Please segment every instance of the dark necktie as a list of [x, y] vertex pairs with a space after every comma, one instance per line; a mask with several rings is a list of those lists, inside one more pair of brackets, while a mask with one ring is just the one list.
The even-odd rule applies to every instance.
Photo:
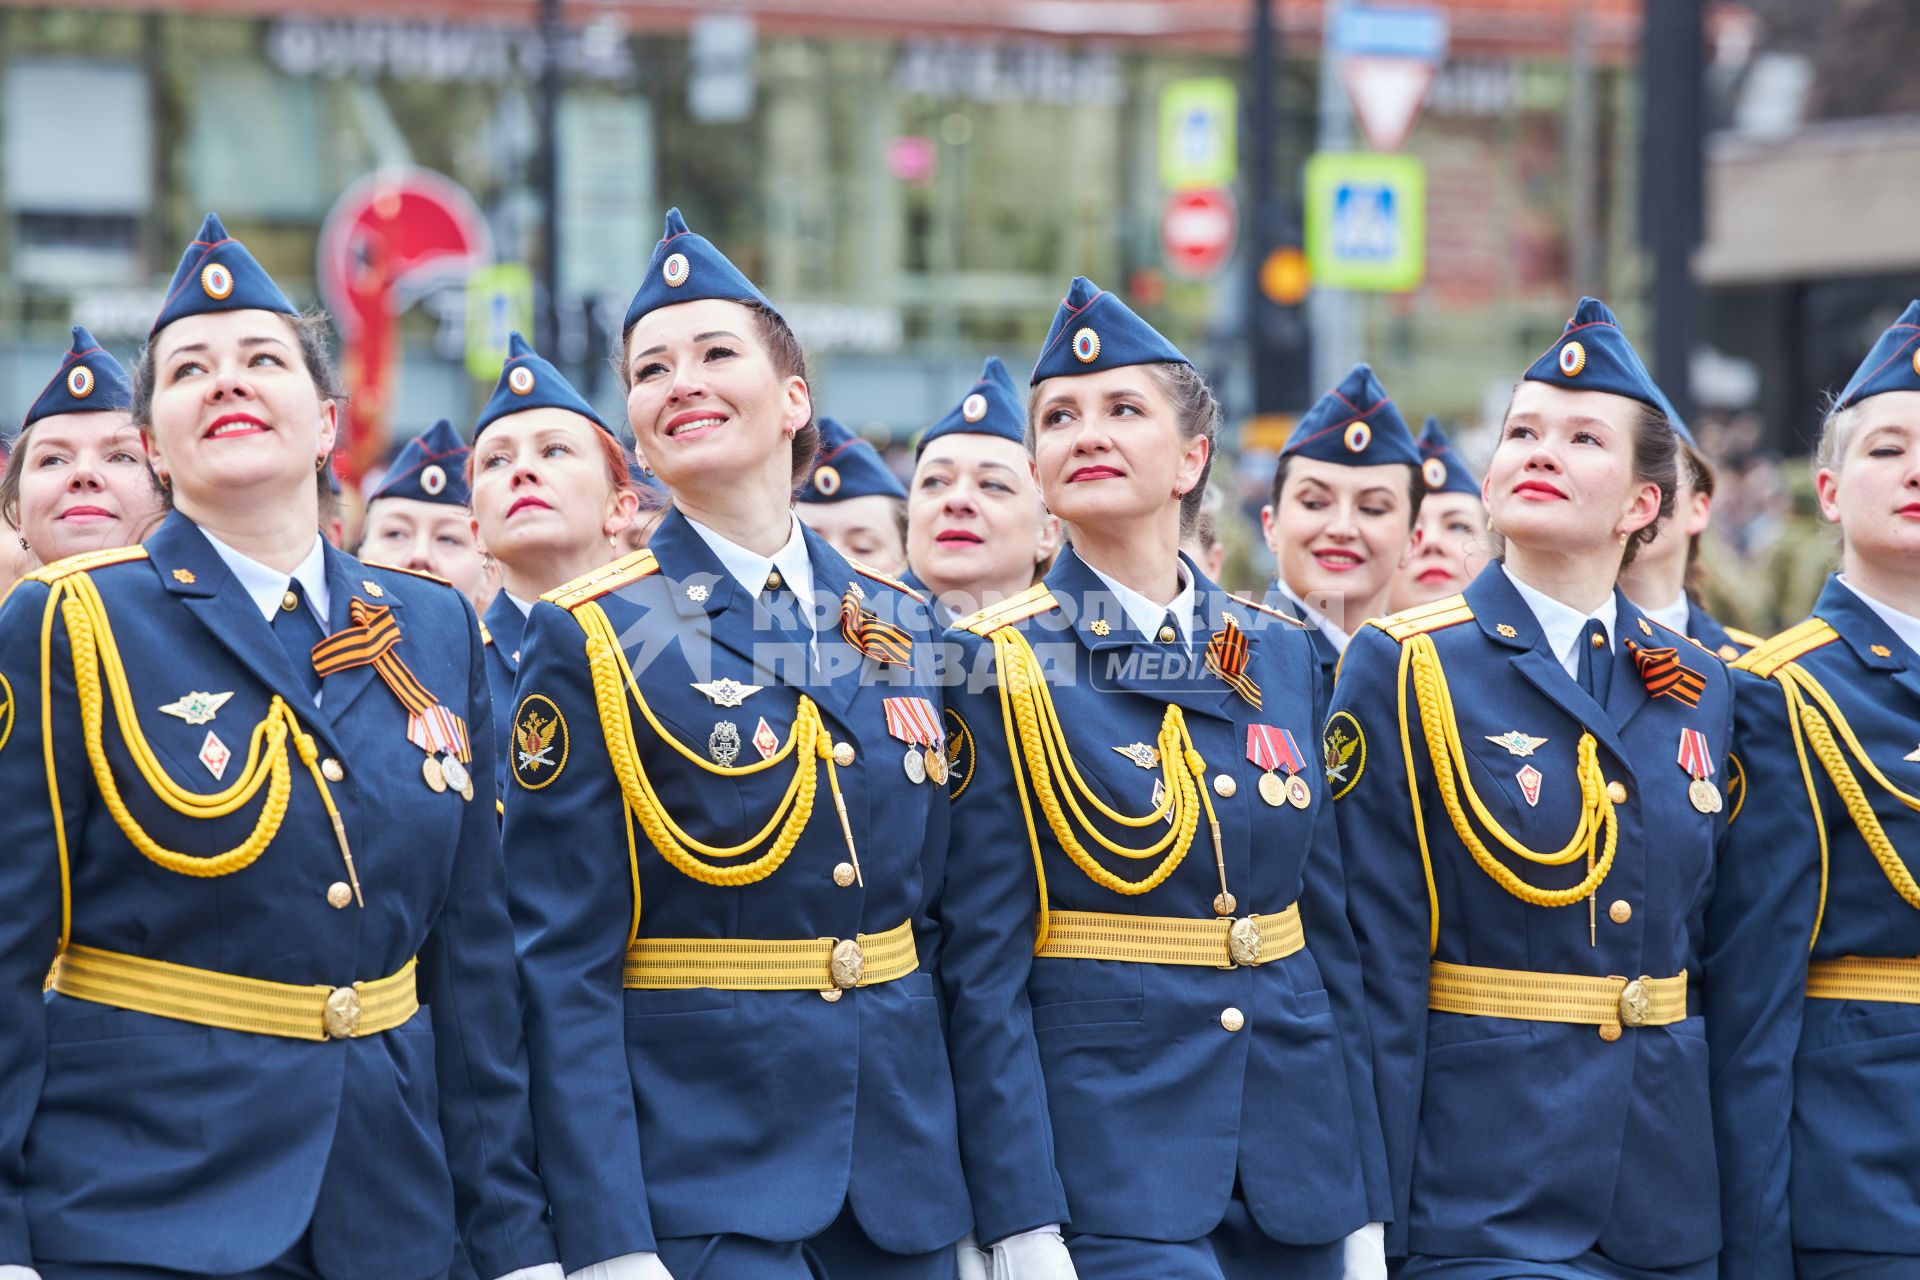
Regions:
[[311, 702], [317, 705], [321, 689], [321, 679], [313, 664], [312, 651], [325, 637], [309, 602], [309, 598], [298, 580], [291, 580], [271, 623], [271, 628], [307, 692]]
[[1581, 685], [1602, 708], [1606, 706], [1611, 683], [1612, 669], [1612, 653], [1604, 625], [1596, 619], [1587, 619], [1579, 647], [1579, 669]]
[[769, 639], [779, 645], [783, 653], [782, 664], [798, 662], [803, 670], [811, 666], [810, 646], [813, 638], [812, 622], [797, 594], [777, 569], [771, 571], [758, 599], [759, 606], [764, 609], [770, 624]]

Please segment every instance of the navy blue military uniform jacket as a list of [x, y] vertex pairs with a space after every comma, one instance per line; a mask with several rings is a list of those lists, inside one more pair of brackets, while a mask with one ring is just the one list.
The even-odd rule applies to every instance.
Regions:
[[[954, 1242], [971, 1224], [957, 1149], [951, 1076], [932, 971], [939, 944], [930, 916], [947, 846], [948, 801], [942, 788], [903, 773], [905, 742], [888, 735], [885, 699], [921, 697], [939, 714], [933, 650], [921, 606], [907, 593], [852, 566], [813, 532], [804, 530], [821, 620], [813, 665], [803, 633], [782, 642], [774, 631], [797, 620], [762, 606], [734, 580], [684, 517], [672, 510], [640, 551], [534, 606], [522, 643], [504, 841], [526, 999], [535, 1124], [563, 1260], [568, 1269], [653, 1246], [655, 1238], [732, 1233], [785, 1242], [824, 1231], [847, 1203], [873, 1242], [896, 1253], [927, 1252]], [[756, 762], [759, 723], [786, 740], [803, 694], [817, 704], [828, 736], [853, 754], [837, 771], [864, 883], [837, 884], [835, 870], [849, 855], [821, 762], [814, 810], [790, 855], [769, 877], [739, 887], [703, 883], [668, 863], [635, 824], [611, 759], [588, 667], [582, 618], [554, 599], [604, 611], [640, 690], [663, 728], [702, 758], [730, 742], [742, 765]], [[916, 928], [920, 969], [897, 980], [853, 989], [832, 1003], [815, 992], [623, 988], [623, 962], [631, 938], [849, 939], [909, 922]], [[744, 843], [769, 821], [793, 775], [792, 760], [748, 777], [715, 777], [680, 756], [633, 710], [639, 761], [670, 815], [693, 837], [719, 847]], [[912, 640], [912, 666], [880, 665], [844, 640], [831, 613], [857, 584], [876, 615], [896, 614]], [[758, 688], [727, 707], [694, 686], [727, 679]]]
[[508, 750], [509, 725], [514, 686], [518, 671], [526, 616], [502, 589], [495, 596], [482, 620], [486, 651], [485, 665], [495, 725], [497, 754], [496, 775], [499, 795], [503, 802], [509, 795]]
[[[944, 965], [967, 1171], [983, 1242], [1058, 1220], [1083, 1233], [1167, 1241], [1200, 1239], [1221, 1223], [1237, 1180], [1255, 1221], [1271, 1238], [1294, 1244], [1326, 1243], [1385, 1215], [1385, 1169], [1371, 1087], [1355, 951], [1325, 795], [1311, 752], [1323, 699], [1308, 638], [1295, 623], [1222, 592], [1187, 562], [1197, 589], [1191, 655], [1138, 631], [1100, 579], [1068, 549], [1040, 585], [950, 629], [959, 667], [947, 698], [969, 747], [953, 812]], [[1035, 956], [1041, 865], [1049, 909], [1212, 920], [1220, 883], [1204, 812], [1187, 854], [1166, 880], [1144, 894], [1126, 895], [1097, 883], [1072, 862], [1035, 804], [1035, 850], [1013, 771], [992, 642], [968, 627], [998, 614], [1025, 636], [1040, 658], [1076, 770], [1103, 803], [1130, 816], [1152, 812], [1158, 768], [1144, 769], [1118, 748], [1155, 742], [1170, 703], [1182, 709], [1218, 818], [1235, 915], [1278, 913], [1299, 902], [1307, 949], [1259, 967], [1220, 968]], [[1307, 809], [1262, 802], [1247, 744], [1254, 723], [1290, 730], [1301, 752], [1312, 799]], [[1191, 661], [1230, 617], [1245, 635], [1260, 708]], [[1156, 866], [1109, 855], [1080, 830], [1079, 837], [1106, 868], [1136, 883]], [[1132, 848], [1151, 844], [1167, 828], [1126, 829], [1099, 819], [1109, 837]]]
[[[88, 761], [67, 626], [46, 608], [58, 565], [16, 586], [0, 612], [0, 670], [8, 696], [0, 771], [0, 1073], [0, 1261], [117, 1261], [217, 1275], [264, 1266], [310, 1231], [315, 1262], [326, 1280], [392, 1280], [448, 1267], [457, 1230], [484, 1276], [553, 1259], [534, 1165], [510, 932], [493, 816], [492, 730], [475, 615], [454, 589], [326, 550], [333, 632], [349, 627], [352, 600], [389, 607], [401, 633], [395, 652], [440, 702], [468, 721], [474, 798], [428, 790], [403, 705], [365, 664], [326, 677], [318, 709], [255, 605], [196, 526], [176, 512], [142, 548], [99, 554], [90, 571], [124, 663], [133, 718], [159, 765], [179, 786], [203, 794], [233, 783], [272, 697], [286, 698], [321, 758], [351, 849], [366, 906], [329, 904], [329, 885], [347, 879], [341, 852], [309, 769], [294, 758], [284, 822], [255, 862], [221, 876], [179, 874], [142, 855], [107, 808]], [[358, 1038], [316, 1042], [218, 1029], [41, 992], [63, 928], [61, 840], [71, 876], [71, 943], [255, 979], [333, 987], [389, 976], [417, 955], [420, 1011], [399, 1028]], [[110, 774], [132, 817], [164, 848], [205, 857], [238, 846], [254, 828], [262, 798], [223, 818], [189, 818], [162, 803], [132, 764], [126, 724], [108, 698], [102, 734]], [[231, 695], [200, 724], [160, 709], [194, 692]], [[233, 754], [220, 783], [202, 761], [211, 733]]]
[[[1810, 619], [1763, 643], [1735, 668], [1738, 749], [1749, 780], [1749, 799], [1730, 831], [1721, 887], [1709, 916], [1710, 962], [1730, 976], [1712, 987], [1707, 1008], [1715, 1026], [1716, 1102], [1725, 1147], [1727, 1244], [1722, 1274], [1773, 1280], [1793, 1275], [1792, 1248], [1920, 1255], [1920, 1005], [1885, 1001], [1805, 997], [1809, 960], [1920, 956], [1920, 893], [1898, 889], [1863, 835], [1810, 741], [1804, 770], [1788, 716], [1785, 687], [1797, 671], [1824, 689], [1873, 767], [1911, 798], [1920, 788], [1920, 660], [1871, 608], [1836, 577], [1828, 580]], [[1827, 708], [1813, 702], [1901, 866], [1911, 867], [1920, 848], [1920, 814], [1873, 779]]]
[[[1715, 816], [1688, 802], [1689, 775], [1677, 762], [1682, 730], [1700, 730], [1724, 792], [1732, 710], [1724, 665], [1645, 617], [1618, 591], [1610, 690], [1604, 709], [1559, 664], [1528, 605], [1495, 561], [1460, 595], [1362, 626], [1345, 652], [1325, 741], [1349, 883], [1350, 910], [1363, 956], [1378, 1091], [1396, 1201], [1388, 1252], [1548, 1261], [1571, 1259], [1593, 1248], [1633, 1268], [1670, 1267], [1712, 1257], [1720, 1245], [1705, 1033], [1697, 1002], [1701, 916], [1713, 892], [1716, 845], [1730, 802]], [[1403, 644], [1418, 634], [1433, 642], [1452, 695], [1465, 776], [1493, 816], [1524, 847], [1554, 852], [1575, 833], [1580, 803], [1575, 756], [1583, 732], [1592, 734], [1604, 778], [1619, 785], [1617, 857], [1598, 893], [1597, 943], [1591, 944], [1586, 902], [1549, 909], [1513, 896], [1478, 865], [1441, 804], [1410, 676], [1404, 755], [1398, 709]], [[1589, 1026], [1428, 1011], [1429, 960], [1537, 973], [1660, 978], [1689, 973], [1689, 1017], [1673, 1025], [1632, 1028], [1610, 1044]], [[1697, 707], [1650, 694], [1625, 648], [1624, 641], [1670, 648], [1706, 682]], [[1510, 854], [1475, 819], [1472, 828], [1506, 867], [1537, 888], [1578, 886], [1587, 863], [1540, 867]], [[1432, 897], [1410, 806], [1417, 802], [1430, 854]], [[1511, 730], [1538, 742], [1502, 745]], [[1418, 802], [1409, 798], [1408, 758]]]

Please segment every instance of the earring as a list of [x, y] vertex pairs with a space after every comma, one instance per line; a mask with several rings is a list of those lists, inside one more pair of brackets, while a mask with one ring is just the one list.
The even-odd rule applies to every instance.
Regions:
[[1494, 532], [1494, 524], [1490, 515], [1486, 519], [1485, 523], [1486, 531], [1489, 532]]
[[19, 547], [24, 551], [31, 551], [31, 547], [24, 535], [18, 537]]

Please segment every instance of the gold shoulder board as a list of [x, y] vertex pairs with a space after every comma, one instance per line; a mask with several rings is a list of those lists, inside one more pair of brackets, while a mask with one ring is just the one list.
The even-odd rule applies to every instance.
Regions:
[[1034, 585], [1024, 591], [957, 621], [954, 625], [982, 636], [987, 636], [998, 630], [1045, 612], [1055, 606], [1056, 600], [1042, 582]]
[[917, 591], [903, 582], [888, 576], [856, 560], [849, 559], [850, 566], [863, 577], [882, 583], [906, 594], [918, 602], [925, 603], [925, 598]]
[[623, 556], [545, 594], [540, 598], [569, 610], [658, 572], [659, 567], [653, 553], [646, 548]]
[[141, 546], [127, 546], [81, 553], [61, 559], [28, 575], [31, 580], [51, 584], [74, 574], [87, 572], [118, 563], [148, 559], [148, 552]]
[[1403, 643], [1414, 636], [1428, 633], [1471, 620], [1474, 614], [1462, 595], [1457, 594], [1428, 604], [1408, 609], [1382, 619], [1369, 619], [1368, 623], [1385, 631], [1397, 641]]
[[1749, 649], [1757, 647], [1764, 643], [1764, 638], [1754, 633], [1737, 628], [1722, 626], [1730, 641]]
[[1304, 630], [1312, 629], [1307, 622], [1288, 613], [1271, 607], [1258, 601], [1229, 592], [1229, 598], [1252, 610], [1269, 615]]
[[1736, 668], [1768, 679], [1781, 667], [1837, 639], [1837, 632], [1825, 621], [1816, 615], [1762, 642], [1732, 664]]
[[447, 586], [453, 585], [449, 580], [428, 571], [388, 562], [368, 561], [363, 560], [363, 564], [374, 568], [406, 574]]

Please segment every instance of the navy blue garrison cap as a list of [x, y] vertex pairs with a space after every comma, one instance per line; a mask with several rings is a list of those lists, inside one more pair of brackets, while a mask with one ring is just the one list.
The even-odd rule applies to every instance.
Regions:
[[296, 317], [299, 312], [241, 242], [230, 237], [216, 214], [208, 212], [196, 239], [186, 248], [170, 283], [166, 299], [150, 330], [150, 336], [175, 321], [188, 316], [222, 311], [263, 310]]
[[1529, 367], [1523, 378], [1573, 390], [1600, 391], [1631, 398], [1671, 414], [1671, 406], [1606, 305], [1593, 297], [1582, 297], [1560, 340]]
[[813, 470], [796, 498], [799, 502], [816, 504], [836, 502], [859, 497], [879, 495], [906, 500], [906, 489], [887, 466], [875, 447], [834, 418], [823, 417], [818, 420], [821, 444]]
[[1075, 277], [1053, 320], [1029, 383], [1035, 385], [1050, 377], [1082, 375], [1114, 368], [1153, 363], [1192, 363], [1172, 343], [1130, 309], [1118, 296], [1101, 290], [1085, 277]]
[[70, 413], [124, 410], [132, 406], [132, 387], [126, 372], [118, 360], [100, 346], [87, 329], [76, 325], [72, 329], [72, 346], [63, 358], [60, 370], [42, 391], [25, 415], [22, 430], [43, 418]]
[[977, 381], [957, 405], [923, 433], [916, 452], [923, 451], [927, 445], [944, 436], [967, 433], [1000, 437], [1019, 443], [1024, 441], [1025, 409], [1018, 389], [1007, 369], [998, 357], [989, 356]]
[[470, 491], [466, 476], [466, 463], [470, 450], [448, 420], [443, 419], [406, 443], [368, 502], [394, 497], [461, 507], [469, 505]]
[[1835, 406], [1836, 409], [1846, 409], [1869, 397], [1887, 392], [1920, 390], [1920, 301], [1912, 301], [1894, 324], [1884, 331], [1848, 383]]
[[1408, 425], [1368, 364], [1356, 364], [1339, 386], [1327, 392], [1302, 416], [1282, 450], [1282, 456], [1301, 456], [1348, 466], [1367, 466], [1397, 464], [1420, 467], [1422, 460]]
[[1437, 418], [1429, 414], [1417, 442], [1422, 458], [1422, 476], [1429, 493], [1456, 493], [1479, 497], [1481, 490], [1459, 455], [1452, 447]]
[[559, 408], [580, 414], [611, 435], [611, 429], [553, 365], [539, 355], [517, 331], [510, 334], [509, 351], [501, 376], [490, 398], [481, 411], [475, 427], [475, 440], [492, 423], [511, 414], [538, 408]]
[[622, 332], [630, 331], [637, 321], [654, 310], [679, 303], [707, 299], [758, 302], [773, 310], [772, 303], [710, 241], [690, 231], [677, 206], [666, 213], [664, 236], [655, 247], [646, 274], [627, 311]]

